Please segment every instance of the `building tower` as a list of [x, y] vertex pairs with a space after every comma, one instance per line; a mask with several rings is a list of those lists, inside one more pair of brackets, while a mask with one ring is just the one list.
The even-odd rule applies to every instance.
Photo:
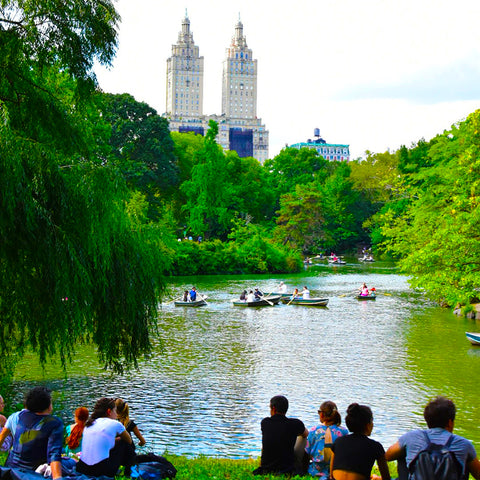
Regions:
[[166, 106], [166, 114], [177, 117], [198, 117], [203, 115], [203, 88], [204, 60], [203, 56], [199, 56], [199, 47], [195, 45], [192, 34], [190, 30], [190, 21], [186, 12], [185, 17], [182, 23], [182, 29], [178, 36], [178, 43], [172, 46], [172, 56], [167, 59], [167, 83]]
[[257, 89], [257, 60], [253, 60], [252, 50], [248, 48], [245, 37], [243, 33], [243, 25], [240, 18], [235, 27], [235, 34], [232, 38], [231, 45], [226, 50], [226, 58], [223, 63], [222, 94], [222, 114], [229, 118], [256, 119]]

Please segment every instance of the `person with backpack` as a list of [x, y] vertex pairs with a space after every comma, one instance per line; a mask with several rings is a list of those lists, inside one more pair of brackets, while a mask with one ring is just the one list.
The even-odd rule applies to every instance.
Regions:
[[456, 408], [452, 400], [439, 396], [427, 404], [424, 410], [424, 417], [428, 427], [428, 430], [414, 430], [402, 435], [396, 443], [389, 447], [386, 453], [387, 462], [397, 460], [398, 480], [466, 480], [470, 474], [476, 479], [480, 479], [480, 462], [477, 457], [475, 449], [470, 441], [453, 433]]

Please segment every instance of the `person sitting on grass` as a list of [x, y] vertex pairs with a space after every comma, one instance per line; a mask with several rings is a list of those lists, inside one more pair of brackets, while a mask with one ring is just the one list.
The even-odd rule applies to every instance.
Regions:
[[116, 402], [117, 413], [118, 419], [124, 426], [127, 432], [132, 436], [132, 432], [136, 436], [139, 441], [139, 446], [142, 446], [146, 444], [146, 440], [141, 433], [137, 425], [129, 416], [129, 404], [120, 398], [117, 398], [115, 404]]
[[81, 456], [76, 468], [77, 472], [96, 477], [100, 476], [115, 477], [121, 464], [125, 466], [125, 475], [129, 475], [129, 471], [135, 460], [135, 453], [132, 444], [132, 438], [123, 425], [117, 421], [117, 413], [114, 398], [101, 398], [96, 402], [93, 412], [86, 423], [83, 435]]
[[[261, 421], [262, 441], [262, 447], [261, 462], [259, 467], [253, 471], [253, 475], [262, 475], [271, 473], [293, 475], [301, 473], [301, 458], [296, 459], [295, 455], [297, 439], [301, 442], [305, 440], [308, 435], [308, 431], [302, 421], [298, 419], [285, 417], [288, 409], [288, 401], [286, 397], [282, 396], [274, 396], [270, 401], [270, 410], [271, 416], [265, 418]], [[300, 454], [303, 459], [304, 444]]]
[[378, 442], [368, 438], [371, 434], [373, 427], [373, 417], [371, 409], [367, 406], [353, 403], [347, 408], [346, 425], [351, 433], [345, 436], [339, 437], [331, 447], [332, 451], [331, 466], [330, 468], [331, 476], [334, 480], [359, 480], [378, 479], [379, 477], [370, 473], [376, 460], [381, 476], [381, 480], [390, 480], [390, 476], [385, 456], [385, 452], [383, 446]]
[[74, 415], [75, 423], [67, 426], [66, 429], [66, 434], [64, 451], [67, 455], [71, 456], [78, 455], [81, 450], [82, 439], [86, 421], [87, 421], [89, 416], [89, 410], [85, 407], [79, 407], [75, 410]]
[[13, 445], [5, 464], [6, 467], [21, 468], [35, 471], [39, 466], [50, 463], [51, 473], [54, 480], [62, 477], [61, 462], [63, 439], [63, 423], [60, 418], [52, 415], [53, 406], [52, 405], [51, 392], [48, 388], [39, 386], [30, 390], [25, 397], [25, 409], [19, 412], [14, 433], [5, 426], [0, 434], [0, 445], [8, 435], [13, 434]]
[[386, 461], [392, 461], [397, 460], [397, 467], [400, 480], [409, 479], [409, 471], [415, 471], [415, 461], [419, 453], [427, 448], [429, 441], [433, 444], [445, 446], [454, 456], [460, 468], [459, 477], [467, 479], [470, 473], [476, 479], [480, 479], [480, 463], [474, 447], [470, 441], [453, 433], [456, 410], [455, 404], [449, 399], [439, 396], [427, 404], [424, 410], [424, 417], [428, 427], [428, 430], [413, 430], [402, 435], [396, 443], [389, 447], [386, 453]]
[[335, 403], [331, 401], [325, 401], [320, 406], [318, 412], [321, 424], [310, 429], [305, 450], [311, 460], [312, 460], [308, 467], [308, 473], [312, 476], [325, 480], [329, 478], [331, 451], [331, 447], [337, 438], [348, 434], [348, 430], [340, 426], [341, 422], [341, 416]]

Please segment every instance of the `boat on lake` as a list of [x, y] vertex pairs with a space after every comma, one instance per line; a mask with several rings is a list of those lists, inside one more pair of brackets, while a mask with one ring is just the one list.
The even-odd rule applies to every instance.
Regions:
[[309, 298], [305, 299], [298, 297], [291, 299], [291, 295], [289, 298], [282, 298], [281, 300], [283, 304], [297, 305], [304, 306], [318, 306], [323, 307], [327, 306], [329, 300], [326, 298]]
[[175, 301], [174, 303], [176, 307], [197, 307], [205, 305], [207, 305], [207, 303], [204, 298], [201, 299], [193, 301]]
[[361, 262], [375, 262], [374, 258], [370, 255], [357, 259]]
[[[287, 298], [291, 298], [292, 294], [293, 293], [285, 293], [273, 292], [269, 294], [272, 296], [279, 296], [282, 298], [280, 299]], [[268, 298], [270, 298], [269, 296]]]
[[376, 294], [370, 294], [368, 295], [356, 295], [356, 298], [359, 300], [375, 300], [376, 298]]
[[345, 265], [346, 263], [347, 262], [339, 258], [334, 258], [336, 259], [329, 258], [328, 261], [329, 264], [338, 265]]
[[468, 332], [466, 332], [466, 336], [472, 345], [480, 345], [480, 333]]
[[269, 296], [250, 302], [245, 301], [241, 300], [233, 300], [232, 302], [234, 306], [249, 307], [257, 307], [270, 306], [278, 304], [282, 296], [278, 295], [276, 296]]

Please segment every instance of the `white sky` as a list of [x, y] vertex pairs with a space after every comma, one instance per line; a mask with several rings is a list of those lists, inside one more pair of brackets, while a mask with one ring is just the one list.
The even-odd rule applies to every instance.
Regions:
[[394, 151], [404, 144], [408, 146], [422, 138], [429, 140], [480, 107], [480, 1], [476, 0], [325, 0], [243, 0], [239, 2], [227, 0], [123, 0], [117, 0], [116, 6], [122, 18], [119, 34], [119, 49], [111, 69], [95, 68], [102, 90], [113, 93], [130, 93], [139, 101], [146, 102], [161, 114], [165, 111], [166, 91], [166, 61], [177, 38], [187, 8], [194, 40], [204, 58], [204, 114], [221, 114], [221, 93], [222, 63], [240, 13], [247, 42], [258, 62], [258, 93], [257, 114], [270, 132], [269, 158], [273, 158], [284, 146], [312, 138], [315, 126], [327, 142], [349, 144], [352, 158], [363, 156], [366, 149], [375, 152]]

